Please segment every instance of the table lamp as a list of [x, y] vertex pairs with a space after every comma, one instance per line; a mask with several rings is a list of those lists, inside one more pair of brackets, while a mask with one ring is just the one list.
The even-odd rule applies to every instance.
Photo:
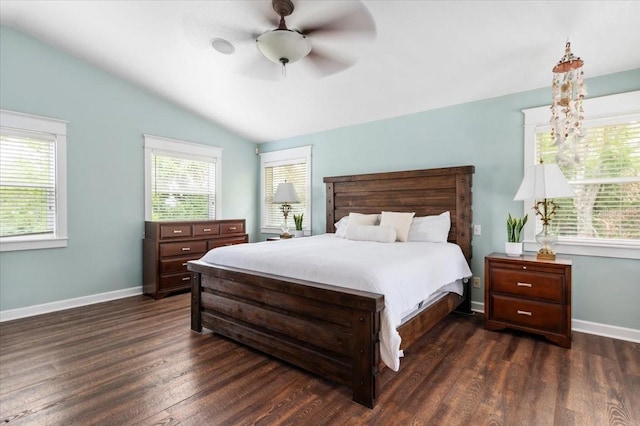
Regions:
[[286, 182], [279, 184], [275, 193], [273, 203], [282, 203], [281, 210], [284, 216], [284, 223], [282, 227], [282, 234], [280, 234], [280, 238], [291, 238], [291, 234], [289, 234], [289, 229], [287, 221], [288, 216], [291, 210], [291, 203], [295, 203], [299, 202], [298, 196], [292, 183]]

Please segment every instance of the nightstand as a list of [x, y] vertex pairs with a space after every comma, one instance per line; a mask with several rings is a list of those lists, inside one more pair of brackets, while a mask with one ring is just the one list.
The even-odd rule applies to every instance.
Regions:
[[500, 253], [493, 253], [485, 258], [485, 326], [486, 330], [514, 329], [538, 334], [563, 347], [571, 348], [571, 260], [558, 258], [551, 261], [537, 260], [535, 256], [510, 257]]

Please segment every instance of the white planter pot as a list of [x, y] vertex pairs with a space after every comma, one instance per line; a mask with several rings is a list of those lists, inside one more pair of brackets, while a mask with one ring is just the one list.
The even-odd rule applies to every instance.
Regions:
[[523, 243], [521, 242], [514, 243], [512, 242], [505, 242], [505, 252], [508, 256], [517, 257], [522, 255], [523, 249]]
[[302, 230], [297, 230], [293, 231], [294, 238], [295, 237], [303, 237], [304, 235], [304, 231]]

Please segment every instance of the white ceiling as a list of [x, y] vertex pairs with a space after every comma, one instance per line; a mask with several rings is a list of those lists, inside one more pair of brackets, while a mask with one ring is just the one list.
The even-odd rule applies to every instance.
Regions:
[[[1, 1], [0, 22], [36, 37], [188, 109], [251, 141], [261, 142], [280, 139], [548, 86], [552, 76], [551, 69], [564, 53], [565, 42], [570, 39], [573, 52], [583, 59], [586, 78], [640, 67], [640, 1], [418, 1], [380, 0], [362, 1], [373, 18], [378, 33], [375, 38], [311, 36], [312, 45], [356, 62], [348, 70], [320, 78], [305, 60], [288, 65], [286, 78], [280, 77], [280, 68], [260, 56], [250, 35], [273, 29], [277, 18], [269, 1], [214, 0], [208, 1], [113, 1]], [[290, 29], [321, 22], [359, 1], [294, 0], [296, 10], [287, 20]], [[227, 39], [237, 47], [234, 55], [224, 55], [212, 49], [209, 43], [214, 36]]]

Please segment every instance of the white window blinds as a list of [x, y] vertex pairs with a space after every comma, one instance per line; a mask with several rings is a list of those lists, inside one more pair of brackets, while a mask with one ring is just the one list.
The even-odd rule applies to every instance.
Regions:
[[[299, 203], [292, 204], [292, 209], [288, 220], [289, 226], [293, 227], [293, 214], [298, 215], [307, 211], [307, 165], [305, 159], [295, 160], [288, 164], [276, 165], [266, 165], [264, 170], [265, 182], [264, 181], [265, 189], [266, 226], [271, 227], [280, 227], [284, 220], [280, 204], [272, 202], [277, 188], [280, 183], [289, 182], [293, 184], [299, 199]], [[307, 228], [308, 215], [303, 216], [303, 229]]]
[[196, 220], [215, 219], [216, 205], [216, 159], [197, 159], [158, 152], [152, 152], [151, 157], [152, 166], [151, 171], [151, 200], [152, 210], [151, 219], [155, 221], [172, 220]]
[[2, 128], [0, 132], [0, 237], [8, 237], [46, 235], [54, 236], [56, 229], [56, 136], [48, 133], [32, 132], [6, 128]]
[[549, 132], [542, 129], [536, 130], [536, 151], [539, 158], [548, 163], [557, 163], [576, 193], [576, 198], [558, 199], [553, 200], [560, 206], [553, 220], [559, 236], [566, 239], [586, 242], [596, 240], [613, 242], [618, 241], [640, 243], [640, 114], [596, 120], [585, 121], [586, 135], [577, 141], [568, 141], [559, 146], [553, 143]]

